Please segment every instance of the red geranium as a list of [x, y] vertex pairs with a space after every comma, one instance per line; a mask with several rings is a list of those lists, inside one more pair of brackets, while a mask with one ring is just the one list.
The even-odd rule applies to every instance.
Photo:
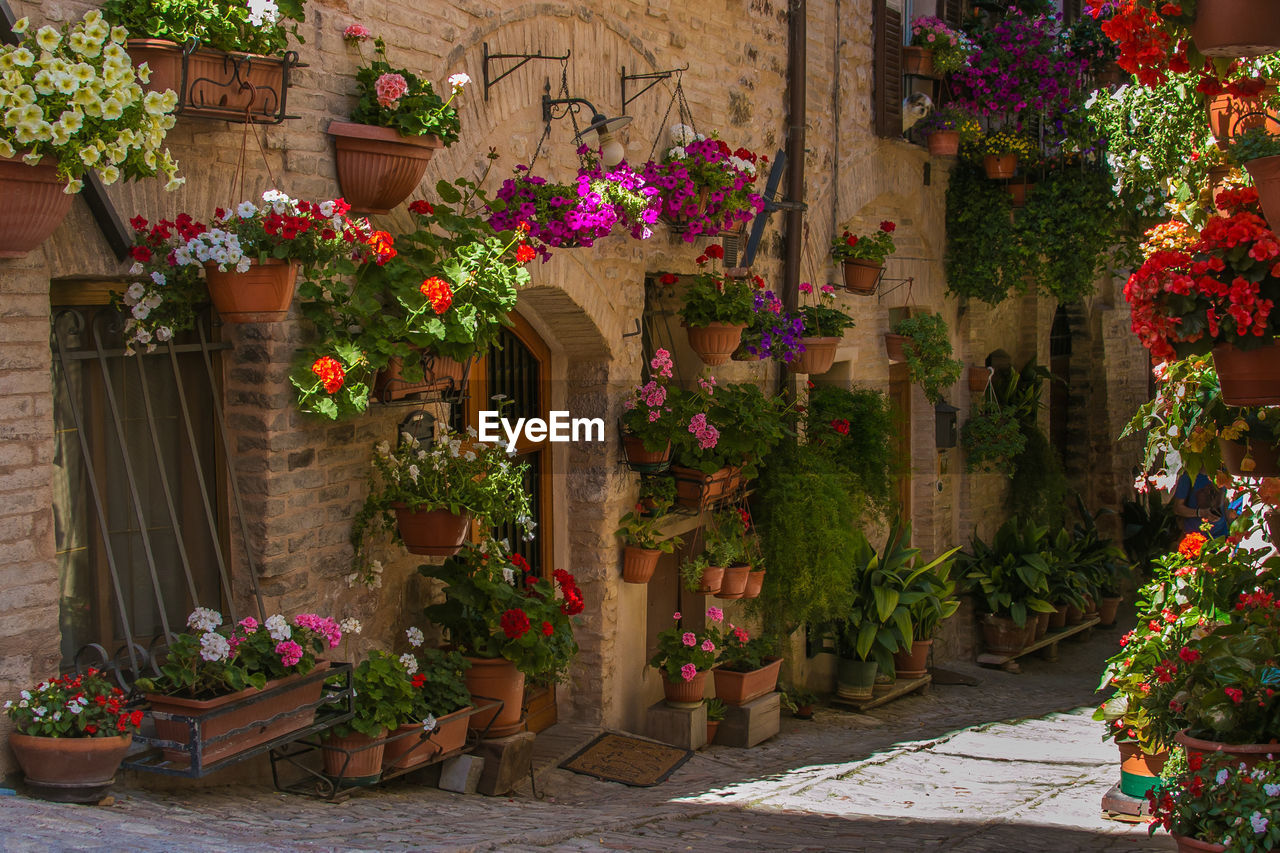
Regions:
[[536, 257], [537, 253], [535, 249], [526, 243], [520, 243], [517, 248], [516, 255], [517, 262], [524, 263], [531, 261]]
[[449, 284], [442, 279], [432, 276], [423, 281], [420, 287], [421, 294], [427, 298], [436, 314], [442, 314], [451, 307], [453, 299], [453, 292]]
[[518, 639], [528, 632], [530, 628], [530, 621], [526, 613], [522, 609], [515, 608], [505, 611], [500, 619], [501, 627], [508, 639]]
[[332, 395], [342, 388], [345, 380], [345, 372], [341, 364], [335, 359], [329, 356], [322, 356], [313, 363], [311, 370], [321, 381], [326, 392]]

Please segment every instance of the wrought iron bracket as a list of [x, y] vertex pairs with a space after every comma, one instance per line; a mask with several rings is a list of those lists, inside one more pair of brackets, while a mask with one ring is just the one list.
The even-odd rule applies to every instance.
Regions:
[[[626, 113], [629, 105], [658, 83], [684, 71], [689, 70], [690, 65], [686, 63], [683, 67], [654, 72], [628, 75], [625, 66], [621, 66], [622, 113]], [[645, 85], [628, 98], [627, 90], [629, 81], [633, 82], [642, 81], [648, 81], [647, 85]]]
[[579, 112], [584, 105], [593, 115], [600, 113], [591, 102], [584, 98], [571, 97], [565, 98], [550, 98], [550, 84], [548, 80], [542, 100], [542, 120], [549, 125], [551, 121], [563, 118], [571, 112]]
[[[882, 270], [877, 289], [877, 301], [882, 301], [885, 296], [905, 286], [909, 289], [913, 286], [914, 281], [914, 277], [900, 278], [889, 278], [885, 277]], [[879, 283], [896, 282], [895, 286], [883, 290], [879, 289]]]
[[807, 210], [806, 202], [779, 198], [779, 187], [783, 175], [786, 171], [786, 151], [779, 149], [776, 154], [762, 196], [764, 200], [764, 210], [753, 218], [744, 256], [741, 261], [741, 266], [748, 267], [752, 265], [770, 214], [776, 211]]
[[[545, 55], [541, 51], [532, 54], [520, 53], [490, 53], [489, 46], [485, 41], [482, 48], [483, 66], [484, 100], [488, 102], [490, 89], [502, 80], [532, 60], [550, 60], [564, 62], [570, 58], [571, 52], [567, 50], [563, 56]], [[491, 62], [495, 60], [507, 60], [516, 59], [521, 60], [495, 77], [491, 76]]]

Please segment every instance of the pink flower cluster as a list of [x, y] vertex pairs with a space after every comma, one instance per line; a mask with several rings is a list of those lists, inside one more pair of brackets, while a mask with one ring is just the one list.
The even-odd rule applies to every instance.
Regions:
[[694, 647], [697, 643], [696, 635], [692, 632], [685, 632], [682, 637], [683, 644], [687, 647]]
[[345, 29], [343, 35], [344, 39], [354, 41], [364, 41], [372, 37], [371, 31], [362, 25], [358, 24], [352, 24]]
[[282, 664], [287, 667], [296, 665], [303, 658], [303, 650], [301, 646], [292, 640], [287, 640], [276, 644], [275, 651], [280, 656]]
[[325, 637], [330, 647], [335, 648], [341, 643], [342, 633], [339, 623], [328, 617], [321, 617], [313, 613], [306, 613], [295, 616], [294, 621], [295, 625], [321, 635]]
[[384, 108], [393, 109], [398, 105], [398, 100], [408, 92], [408, 85], [403, 75], [396, 73], [384, 73], [375, 81], [375, 90], [379, 104]]
[[659, 378], [668, 379], [672, 377], [673, 373], [673, 363], [670, 352], [664, 348], [660, 348], [655, 351], [654, 355], [650, 361], [650, 368]]
[[707, 422], [707, 417], [705, 413], [698, 413], [692, 417], [687, 430], [696, 436], [702, 449], [707, 450], [714, 448], [718, 442], [720, 434], [718, 429]]
[[686, 663], [681, 668], [681, 674], [685, 681], [691, 681], [697, 674], [697, 667], [692, 663]]

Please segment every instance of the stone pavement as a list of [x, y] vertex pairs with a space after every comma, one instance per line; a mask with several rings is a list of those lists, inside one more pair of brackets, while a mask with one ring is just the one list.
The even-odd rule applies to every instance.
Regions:
[[1101, 796], [1119, 776], [1115, 748], [1099, 741], [1099, 728], [1089, 717], [1097, 674], [1120, 632], [1098, 630], [1089, 641], [1063, 644], [1058, 663], [1029, 659], [1019, 675], [952, 663], [946, 668], [982, 679], [979, 687], [934, 685], [927, 695], [911, 696], [864, 714], [822, 708], [811, 723], [784, 718], [781, 735], [750, 751], [714, 746], [696, 755], [659, 787], [631, 788], [560, 770], [554, 765], [595, 734], [561, 725], [540, 738], [536, 796], [528, 781], [508, 799], [456, 795], [408, 782], [356, 794], [346, 803], [330, 804], [278, 793], [260, 784], [166, 791], [141, 789], [133, 776], [117, 787], [115, 805], [98, 808], [48, 804], [17, 797], [0, 797], [0, 851], [92, 850], [191, 851], [439, 850], [444, 851], [620, 850], [665, 851], [1029, 851], [1054, 853], [1174, 850], [1167, 836], [1148, 837], [1146, 828], [1104, 821], [1098, 816]]

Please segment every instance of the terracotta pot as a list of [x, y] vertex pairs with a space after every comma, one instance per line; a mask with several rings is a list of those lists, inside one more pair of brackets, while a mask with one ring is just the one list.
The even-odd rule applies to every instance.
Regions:
[[792, 712], [794, 718], [804, 720], [811, 720], [814, 715], [814, 707], [811, 703], [806, 705], [797, 705], [795, 711]]
[[641, 470], [647, 473], [655, 473], [668, 467], [671, 453], [671, 446], [669, 440], [664, 449], [657, 451], [649, 451], [644, 448], [643, 440], [635, 436], [627, 435], [624, 439], [624, 452], [628, 465], [637, 470]]
[[713, 668], [716, 696], [727, 705], [740, 706], [774, 691], [776, 687], [782, 661], [780, 657], [765, 658], [766, 663], [758, 669], [748, 672], [738, 672], [727, 670], [720, 666]]
[[716, 597], [726, 600], [736, 600], [744, 596], [751, 568], [748, 564], [726, 566], [719, 591], [716, 593]]
[[876, 292], [884, 264], [862, 259], [842, 261], [842, 270], [846, 292], [862, 295], [871, 295]]
[[436, 135], [404, 136], [394, 129], [342, 121], [330, 121], [327, 133], [334, 138], [338, 181], [344, 198], [351, 206], [353, 212], [367, 214], [385, 214], [405, 200], [417, 187], [435, 150], [444, 146]]
[[677, 505], [692, 509], [700, 509], [709, 506], [729, 491], [729, 482], [733, 473], [729, 467], [719, 469], [710, 475], [696, 469], [673, 465], [671, 469], [676, 479]]
[[0, 258], [22, 258], [51, 236], [68, 213], [75, 196], [63, 192], [66, 182], [56, 176], [56, 160], [45, 156], [36, 166], [26, 165], [19, 155], [11, 158], [0, 157], [0, 197], [5, 201], [0, 207]]
[[1002, 155], [985, 155], [983, 163], [986, 176], [990, 179], [1008, 179], [1014, 177], [1018, 162], [1018, 155], [1010, 153]]
[[1035, 631], [1031, 642], [1039, 641], [1047, 634], [1049, 627], [1051, 618], [1053, 614], [1048, 612], [1036, 613]]
[[[383, 753], [382, 768], [383, 772], [403, 769], [434, 761], [440, 757], [461, 749], [465, 745], [468, 728], [466, 715], [472, 706], [467, 706], [438, 719], [436, 728], [425, 737], [409, 735], [388, 742]], [[393, 734], [402, 734], [408, 731], [423, 733], [421, 722], [415, 722], [400, 726]]]
[[159, 39], [129, 39], [126, 44], [129, 55], [135, 64], [147, 63], [153, 72], [144, 88], [149, 91], [173, 90], [179, 94], [179, 116], [243, 121], [246, 114], [253, 121], [272, 119], [280, 112], [281, 102], [287, 87], [285, 62], [277, 57], [227, 52], [203, 48], [193, 51], [187, 60], [186, 89], [183, 93], [183, 47], [173, 42]]
[[1066, 618], [1066, 624], [1069, 626], [1077, 625], [1084, 621], [1084, 611], [1080, 608], [1074, 605], [1067, 605]]
[[[215, 743], [198, 745], [202, 767], [248, 750], [261, 744], [310, 725], [315, 720], [315, 708], [306, 708], [293, 713], [286, 712], [319, 702], [323, 687], [322, 678], [296, 685], [304, 676], [292, 675], [267, 682], [262, 690], [251, 688], [206, 700], [198, 700], [158, 694], [145, 694], [152, 711], [188, 717], [202, 717], [216, 711], [221, 712], [201, 721], [200, 734], [205, 743], [237, 729], [247, 730]], [[190, 743], [190, 729], [185, 719], [166, 720], [157, 718], [155, 722], [156, 737], [184, 745]], [[189, 764], [190, 756], [186, 750], [163, 749], [165, 760], [184, 765]], [[221, 710], [260, 695], [262, 699], [233, 710]], [[329, 661], [318, 661], [315, 670], [328, 669]]]
[[628, 544], [624, 547], [623, 564], [623, 580], [628, 583], [639, 584], [647, 584], [652, 577], [662, 553], [660, 549], [643, 549]]
[[381, 776], [385, 743], [379, 743], [386, 735], [386, 729], [380, 729], [378, 734], [373, 737], [354, 731], [345, 736], [329, 735], [322, 739], [324, 773], [328, 776], [340, 778], [343, 783], [360, 785], [375, 783]]
[[956, 156], [959, 150], [960, 140], [960, 133], [955, 130], [938, 130], [928, 134], [927, 141], [928, 151], [931, 156]]
[[1231, 344], [1219, 344], [1213, 348], [1213, 359], [1220, 383], [1222, 400], [1229, 405], [1238, 406], [1273, 405], [1280, 404], [1280, 345], [1273, 341], [1271, 345], [1245, 351], [1237, 348]]
[[906, 680], [918, 679], [924, 677], [928, 671], [927, 662], [929, 653], [933, 640], [913, 641], [910, 651], [900, 651], [893, 654], [896, 674], [898, 678]]
[[805, 345], [805, 350], [794, 360], [787, 363], [787, 368], [790, 372], [802, 374], [817, 375], [823, 374], [830, 370], [834, 362], [837, 350], [842, 338], [837, 337], [804, 337], [799, 340]]
[[1120, 596], [1105, 596], [1100, 599], [1099, 611], [1100, 625], [1104, 627], [1112, 627], [1116, 622], [1118, 609], [1123, 600]]
[[714, 595], [719, 593], [723, 580], [725, 570], [724, 567], [712, 566], [708, 566], [703, 571], [700, 584], [694, 594], [709, 594]]
[[1175, 741], [1184, 747], [1189, 755], [1193, 753], [1207, 754], [1212, 753], [1219, 753], [1234, 764], [1244, 763], [1251, 770], [1259, 761], [1269, 760], [1273, 757], [1280, 757], [1280, 743], [1276, 742], [1261, 744], [1231, 744], [1191, 737], [1185, 729], [1175, 734]]
[[460, 390], [467, 371], [467, 365], [449, 357], [420, 350], [418, 355], [423, 369], [422, 381], [412, 382], [403, 379], [403, 359], [399, 357], [389, 358], [387, 367], [376, 374], [373, 386], [373, 395], [376, 400], [386, 402], [399, 400], [415, 394], [446, 392]]
[[1084, 597], [1083, 616], [1083, 620], [1090, 620], [1096, 618], [1099, 614], [1097, 606], [1092, 596], [1087, 595]]
[[1117, 742], [1121, 763], [1121, 792], [1128, 796], [1145, 799], [1147, 792], [1158, 786], [1161, 771], [1168, 757], [1168, 751], [1153, 754], [1145, 753], [1137, 742]]
[[704, 327], [686, 327], [688, 342], [690, 346], [704, 363], [711, 366], [718, 366], [728, 361], [740, 342], [742, 331], [746, 328], [745, 324], [732, 324], [716, 322]]
[[722, 721], [715, 721], [707, 720], [707, 726], [706, 743], [709, 745], [713, 744]]
[[78, 737], [57, 738], [26, 735], [11, 731], [9, 744], [33, 794], [42, 799], [63, 802], [97, 802], [106, 788], [113, 784], [116, 771], [132, 743], [132, 734], [100, 738]]
[[[1206, 108], [1209, 128], [1219, 149], [1226, 150], [1233, 138], [1252, 128], [1263, 127], [1272, 135], [1280, 134], [1280, 122], [1268, 115], [1264, 100], [1276, 93], [1276, 87], [1268, 83], [1257, 95], [1241, 97], [1227, 92], [1223, 92], [1209, 99]], [[1230, 167], [1218, 167], [1228, 171]]]
[[749, 573], [745, 590], [743, 596], [744, 599], [748, 599], [757, 598], [761, 592], [766, 571], [763, 569], [753, 570]]
[[1027, 202], [1027, 196], [1030, 190], [1034, 188], [1035, 184], [1024, 182], [1007, 184], [1007, 189], [1010, 195], [1012, 207], [1018, 209], [1025, 207]]
[[1021, 651], [1025, 647], [1026, 635], [1026, 626], [1017, 626], [1011, 618], [988, 614], [982, 618], [982, 625], [985, 649], [989, 652], [995, 654], [1014, 654]]
[[431, 556], [452, 556], [458, 552], [468, 533], [471, 518], [469, 514], [456, 515], [448, 510], [440, 509], [426, 511], [414, 510], [401, 503], [397, 503], [392, 505], [396, 513], [398, 529], [407, 551], [412, 554]]
[[1264, 215], [1272, 229], [1280, 228], [1280, 154], [1251, 160], [1244, 164], [1252, 179], [1259, 196], [1259, 202]]
[[837, 662], [837, 694], [841, 699], [864, 700], [872, 698], [878, 666], [875, 660], [867, 661], [841, 658]]
[[1063, 604], [1057, 606], [1054, 612], [1050, 614], [1049, 625], [1049, 629], [1061, 629], [1066, 628], [1068, 611], [1068, 605]]
[[992, 368], [986, 367], [969, 367], [967, 373], [967, 380], [970, 391], [976, 393], [985, 391], [991, 381], [993, 373]]
[[1171, 833], [1172, 838], [1176, 841], [1178, 853], [1224, 853], [1227, 849], [1224, 845], [1208, 842]]
[[1195, 19], [1190, 28], [1191, 35], [1197, 49], [1206, 56], [1219, 57], [1249, 57], [1265, 55], [1280, 50], [1280, 10], [1272, 0], [1199, 0], [1196, 6]]
[[895, 363], [906, 362], [904, 347], [906, 336], [887, 332], [884, 336], [886, 351], [889, 361]]
[[486, 710], [469, 717], [469, 728], [482, 731], [488, 726], [487, 738], [503, 737], [523, 730], [522, 709], [525, 675], [517, 669], [514, 663], [503, 658], [467, 658], [471, 665], [464, 674], [464, 681], [473, 699], [473, 703], [479, 705], [479, 700], [490, 699], [500, 700], [503, 704], [500, 710]]
[[212, 302], [224, 323], [265, 323], [282, 321], [287, 317], [294, 293], [299, 266], [296, 262], [268, 258], [264, 263], [254, 260], [248, 270], [242, 273], [232, 271], [219, 271], [215, 263], [204, 264], [206, 283]]
[[896, 677], [883, 672], [878, 672], [873, 685], [873, 697], [878, 698], [890, 692], [893, 688], [896, 682]]
[[701, 704], [704, 695], [707, 670], [697, 672], [691, 680], [686, 681], [682, 678], [672, 681], [668, 680], [664, 671], [662, 677], [665, 701], [674, 707], [695, 707]]
[[937, 76], [934, 66], [934, 54], [933, 49], [919, 46], [902, 46], [902, 65], [904, 74], [932, 78]]

